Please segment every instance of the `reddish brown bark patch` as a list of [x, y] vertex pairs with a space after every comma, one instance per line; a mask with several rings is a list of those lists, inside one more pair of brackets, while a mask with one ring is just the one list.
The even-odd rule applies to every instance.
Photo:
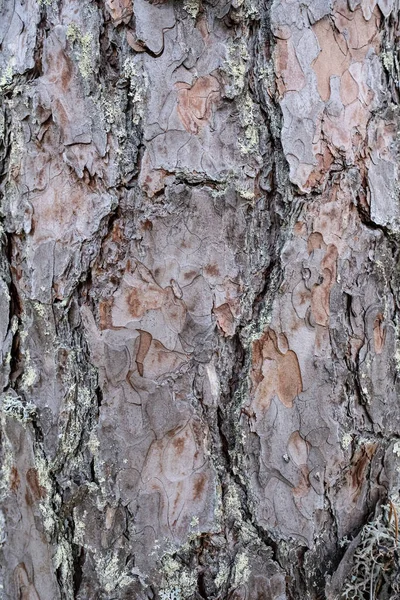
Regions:
[[296, 55], [292, 40], [290, 39], [278, 39], [277, 42], [275, 56], [275, 61], [276, 73], [279, 74], [277, 81], [278, 90], [281, 96], [290, 91], [300, 91], [306, 83], [304, 74]]
[[46, 496], [46, 491], [44, 487], [40, 485], [36, 468], [29, 468], [26, 474], [26, 479], [30, 489], [32, 496], [33, 501], [36, 501], [42, 499]]
[[255, 404], [257, 408], [264, 410], [269, 408], [272, 398], [276, 395], [285, 407], [292, 408], [295, 397], [302, 392], [302, 380], [300, 368], [296, 353], [290, 349], [283, 353], [279, 348], [277, 336], [274, 330], [268, 328], [261, 338], [253, 344], [253, 367], [251, 377]]
[[215, 314], [217, 321], [218, 325], [222, 331], [225, 336], [230, 336], [234, 335], [235, 331], [235, 324], [234, 317], [231, 311], [230, 307], [228, 303], [224, 303], [224, 304], [220, 306], [213, 309], [213, 313]]
[[193, 487], [193, 500], [197, 500], [200, 499], [204, 492], [206, 485], [207, 479], [207, 475], [204, 473], [202, 473], [196, 477]]
[[113, 22], [117, 25], [121, 23], [128, 24], [133, 13], [132, 0], [106, 0], [106, 8], [111, 16]]
[[200, 128], [210, 120], [213, 106], [217, 103], [220, 98], [220, 85], [216, 78], [210, 75], [204, 77], [200, 77], [193, 86], [181, 82], [176, 84], [178, 91], [178, 114], [186, 130], [190, 133], [197, 134]]
[[321, 51], [312, 65], [317, 77], [318, 91], [323, 101], [328, 101], [331, 93], [330, 80], [332, 76], [341, 76], [341, 98], [344, 105], [348, 105], [358, 97], [358, 86], [348, 70], [349, 66], [354, 62], [360, 62], [364, 60], [370, 48], [377, 48], [379, 44], [379, 13], [377, 9], [369, 21], [365, 19], [360, 8], [350, 11], [344, 4], [335, 14], [335, 20], [334, 24], [329, 17], [319, 20], [312, 28], [317, 38]]
[[374, 346], [376, 354], [381, 354], [383, 350], [385, 342], [386, 336], [386, 331], [384, 327], [384, 318], [382, 313], [378, 313], [375, 319], [373, 329]]
[[321, 283], [315, 284], [311, 292], [311, 309], [316, 324], [327, 327], [329, 323], [330, 311], [330, 292], [336, 280], [336, 276], [338, 252], [336, 246], [331, 243], [327, 248], [325, 256], [321, 262]]
[[10, 476], [10, 490], [15, 493], [18, 489], [20, 485], [20, 477], [18, 472], [15, 466], [12, 466]]

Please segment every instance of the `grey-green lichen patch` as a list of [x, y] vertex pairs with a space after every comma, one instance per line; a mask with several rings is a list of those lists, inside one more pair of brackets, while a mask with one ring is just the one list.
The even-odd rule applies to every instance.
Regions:
[[76, 47], [76, 56], [80, 73], [84, 79], [88, 79], [93, 74], [95, 53], [94, 48], [94, 35], [90, 32], [83, 33], [79, 26], [75, 23], [70, 23], [67, 28], [66, 36], [69, 42]]
[[244, 132], [242, 139], [240, 139], [238, 143], [241, 152], [244, 156], [259, 151], [259, 128], [260, 126], [256, 119], [256, 106], [248, 92], [239, 100], [239, 116]]
[[[60, 573], [62, 581], [70, 583], [71, 577], [74, 571], [74, 563], [70, 543], [61, 535], [58, 540], [57, 548], [53, 560], [54, 568]], [[65, 586], [64, 592], [67, 597], [70, 596], [72, 599], [73, 597], [72, 591], [69, 585], [69, 588]]]
[[395, 79], [395, 82], [398, 86], [399, 84], [398, 78], [400, 74], [400, 66], [397, 48], [393, 48], [390, 44], [387, 44], [385, 48], [381, 52], [381, 59], [384, 66], [387, 72]]
[[217, 589], [221, 589], [222, 587], [226, 585], [229, 579], [231, 571], [231, 569], [228, 563], [224, 561], [221, 561], [219, 565], [219, 569], [215, 578], [215, 584], [217, 588]]
[[197, 578], [196, 573], [192, 572], [180, 562], [168, 554], [166, 554], [163, 559], [161, 572], [164, 582], [160, 591], [160, 597], [164, 600], [185, 600], [192, 597], [197, 587]]
[[246, 75], [249, 56], [248, 50], [245, 38], [241, 38], [238, 40], [230, 41], [227, 47], [227, 56], [224, 65], [224, 69], [228, 77], [228, 84], [225, 91], [228, 98], [233, 98], [239, 95], [244, 91], [246, 83]]
[[345, 433], [342, 438], [341, 443], [342, 448], [345, 450], [347, 450], [351, 445], [353, 440], [353, 436], [349, 433]]
[[122, 75], [129, 83], [130, 88], [128, 94], [134, 106], [133, 122], [134, 126], [139, 124], [144, 114], [145, 105], [145, 101], [148, 85], [148, 79], [147, 74], [144, 70], [140, 68], [140, 63], [133, 58], [129, 57], [124, 61], [123, 66]]
[[4, 414], [0, 414], [0, 423], [2, 434], [2, 459], [0, 467], [0, 501], [4, 501], [10, 492], [10, 481], [12, 469], [14, 462], [13, 449], [10, 441], [6, 433], [5, 418]]
[[41, 491], [39, 506], [42, 516], [44, 530], [48, 540], [56, 540], [55, 548], [56, 548], [53, 558], [54, 569], [58, 572], [61, 582], [62, 587], [66, 600], [72, 600], [74, 596], [73, 591], [73, 574], [74, 570], [72, 550], [70, 541], [66, 532], [67, 523], [60, 518], [60, 512], [62, 505], [62, 498], [55, 490], [55, 484], [54, 477], [47, 459], [41, 447], [37, 446], [35, 456], [35, 464], [38, 481]]
[[132, 583], [135, 579], [126, 568], [121, 565], [121, 560], [117, 550], [109, 551], [105, 556], [98, 555], [95, 550], [94, 562], [96, 571], [103, 590], [108, 594], [115, 593]]
[[9, 87], [12, 82], [13, 76], [13, 70], [11, 64], [10, 64], [1, 72], [0, 73], [0, 93], [4, 90]]
[[25, 424], [31, 421], [35, 418], [37, 409], [35, 405], [31, 402], [23, 402], [21, 397], [10, 393], [5, 393], [1, 398], [0, 408], [4, 415], [14, 418]]
[[81, 439], [84, 426], [85, 417], [90, 409], [92, 402], [92, 394], [90, 389], [76, 383], [72, 383], [68, 391], [64, 400], [64, 412], [65, 416], [61, 426], [61, 431], [59, 435], [60, 441], [57, 453], [59, 457], [63, 460], [74, 455]]
[[183, 5], [184, 10], [194, 19], [196, 18], [199, 12], [200, 8], [200, 4], [199, 0], [184, 0]]
[[377, 598], [377, 591], [383, 587], [390, 589], [396, 594], [400, 593], [400, 582], [398, 578], [398, 554], [400, 550], [400, 541], [398, 533], [398, 522], [400, 511], [400, 501], [398, 495], [390, 497], [388, 503], [378, 509], [374, 519], [364, 526], [362, 530], [360, 542], [354, 554], [352, 570], [345, 583], [341, 598], [348, 600], [355, 600], [366, 597], [366, 593], [372, 598]]
[[36, 371], [31, 362], [30, 351], [26, 349], [25, 354], [25, 363], [24, 370], [22, 376], [21, 385], [22, 389], [26, 391], [33, 387], [37, 380], [39, 376], [38, 372]]
[[83, 520], [78, 517], [78, 512], [75, 506], [73, 510], [74, 524], [74, 536], [73, 540], [75, 544], [80, 545], [84, 545], [86, 525], [85, 520], [87, 515], [87, 511], [85, 509], [82, 516]]
[[245, 551], [240, 551], [237, 555], [235, 560], [233, 586], [236, 587], [247, 582], [250, 576], [251, 571], [249, 563], [249, 557]]

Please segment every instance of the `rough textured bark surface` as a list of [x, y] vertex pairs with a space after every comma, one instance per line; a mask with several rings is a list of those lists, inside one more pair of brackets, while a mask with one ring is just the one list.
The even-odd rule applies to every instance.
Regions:
[[396, 0], [232, 0], [81, 0], [0, 0], [0, 270], [1, 430], [0, 597], [9, 600], [179, 599], [284, 600], [400, 597], [398, 525], [400, 453], [400, 318], [399, 87], [399, 8]]

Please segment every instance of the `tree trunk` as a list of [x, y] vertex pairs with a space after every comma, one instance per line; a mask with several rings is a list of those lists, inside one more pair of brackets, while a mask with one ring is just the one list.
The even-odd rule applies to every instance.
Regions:
[[399, 47], [399, 8], [396, 0], [274, 0], [273, 4], [251, 0], [160, 0], [0, 0], [0, 191], [1, 196], [0, 263], [1, 437], [0, 598], [7, 600], [107, 599], [213, 600], [398, 599], [400, 595], [398, 518], [400, 466], [400, 358]]

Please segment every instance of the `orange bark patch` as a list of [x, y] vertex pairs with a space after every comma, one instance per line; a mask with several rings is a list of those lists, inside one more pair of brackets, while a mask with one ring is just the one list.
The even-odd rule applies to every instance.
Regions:
[[324, 250], [326, 249], [326, 245], [323, 238], [322, 234], [318, 232], [314, 232], [308, 237], [307, 244], [307, 250], [309, 254], [318, 249], [322, 249]]
[[276, 333], [271, 329], [267, 329], [261, 338], [253, 344], [253, 367], [251, 375], [254, 393], [254, 400], [256, 407], [265, 410], [269, 408], [272, 399], [275, 394], [286, 408], [292, 408], [295, 397], [302, 392], [302, 381], [300, 369], [296, 353], [290, 349], [283, 353], [279, 348]]
[[99, 301], [99, 306], [100, 328], [102, 330], [107, 329], [111, 329], [112, 327], [111, 311], [112, 305], [112, 299], [108, 299]]
[[142, 376], [152, 379], [155, 379], [167, 373], [171, 373], [177, 370], [188, 360], [188, 356], [182, 353], [169, 350], [159, 341], [153, 339], [151, 343], [145, 359], [143, 363], [143, 371], [141, 372]]
[[304, 74], [296, 55], [291, 38], [287, 39], [278, 39], [277, 42], [275, 56], [275, 69], [279, 76], [277, 79], [278, 92], [283, 96], [286, 92], [293, 91], [299, 91], [304, 87], [306, 82]]
[[106, 0], [106, 7], [111, 16], [113, 22], [117, 25], [123, 22], [123, 23], [128, 24], [133, 13], [133, 9], [131, 0]]
[[174, 439], [172, 443], [176, 451], [176, 454], [179, 455], [183, 453], [185, 445], [184, 439], [178, 437]]
[[138, 370], [140, 376], [143, 376], [143, 363], [146, 356], [149, 350], [152, 340], [151, 334], [145, 331], [140, 331], [139, 346], [136, 357], [136, 362]]
[[220, 98], [220, 85], [216, 78], [210, 75], [204, 77], [200, 77], [191, 88], [188, 84], [182, 82], [175, 84], [178, 91], [178, 114], [186, 130], [190, 133], [197, 134], [200, 128], [208, 122], [211, 116], [213, 106], [217, 103]]
[[325, 256], [321, 263], [321, 273], [322, 279], [321, 283], [315, 284], [311, 292], [311, 309], [316, 324], [327, 327], [329, 323], [330, 309], [330, 292], [335, 282], [336, 278], [337, 261], [338, 253], [336, 246], [330, 244], [327, 248]]
[[215, 314], [217, 321], [218, 325], [226, 337], [234, 335], [235, 331], [235, 326], [234, 317], [231, 311], [229, 304], [225, 303], [218, 307], [213, 309], [213, 313]]
[[298, 431], [294, 431], [291, 435], [288, 441], [288, 451], [290, 456], [295, 464], [300, 467], [306, 464], [307, 462], [309, 450], [309, 445], [302, 437]]
[[338, 6], [334, 16], [334, 24], [327, 16], [319, 21], [312, 27], [317, 38], [321, 50], [313, 65], [317, 78], [318, 91], [323, 101], [328, 101], [331, 93], [330, 80], [331, 76], [338, 76], [342, 78], [341, 91], [342, 100], [344, 105], [349, 104], [358, 97], [358, 85], [347, 70], [351, 63], [363, 61], [371, 47], [377, 49], [379, 45], [379, 13], [377, 9], [369, 22], [365, 19], [360, 8], [351, 12], [344, 3], [338, 11]]
[[351, 74], [349, 70], [345, 70], [341, 79], [340, 90], [340, 95], [343, 105], [346, 106], [354, 102], [358, 98], [359, 94], [359, 87], [355, 79]]
[[155, 284], [148, 284], [142, 287], [133, 288], [128, 291], [126, 297], [127, 304], [129, 308], [129, 312], [133, 318], [139, 319], [149, 310], [160, 308], [164, 302], [164, 291]]

